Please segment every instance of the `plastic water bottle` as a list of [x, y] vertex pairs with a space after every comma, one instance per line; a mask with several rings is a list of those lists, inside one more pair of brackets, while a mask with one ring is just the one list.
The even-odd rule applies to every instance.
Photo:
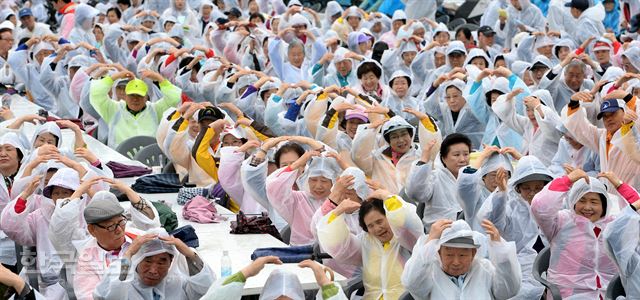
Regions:
[[221, 277], [226, 277], [232, 275], [232, 263], [227, 250], [223, 250], [223, 255], [221, 259]]

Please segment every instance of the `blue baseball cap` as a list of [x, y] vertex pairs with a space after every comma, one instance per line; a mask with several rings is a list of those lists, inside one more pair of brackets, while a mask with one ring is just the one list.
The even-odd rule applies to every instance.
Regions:
[[608, 113], [615, 112], [621, 109], [624, 109], [625, 105], [625, 101], [618, 99], [611, 99], [604, 101], [601, 105], [600, 111], [597, 116], [597, 120], [602, 118], [604, 113]]
[[30, 8], [24, 8], [20, 10], [18, 14], [18, 17], [21, 18], [28, 16], [33, 16], [33, 14]]

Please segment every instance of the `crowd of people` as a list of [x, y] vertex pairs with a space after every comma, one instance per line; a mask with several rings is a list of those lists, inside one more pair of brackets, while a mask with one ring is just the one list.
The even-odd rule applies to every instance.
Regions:
[[[640, 244], [640, 132], [636, 125], [640, 92], [640, 2], [636, 0], [490, 0], [477, 26], [441, 24], [442, 2], [431, 0], [364, 1], [358, 8], [348, 0], [331, 1], [319, 12], [295, 0], [118, 0], [94, 2], [63, 0], [11, 0], [0, 3], [0, 82], [3, 88], [0, 130], [0, 283], [17, 299], [207, 299], [240, 299], [247, 279], [257, 275], [268, 264], [283, 264], [277, 256], [260, 257], [232, 276], [218, 276], [191, 247], [162, 228], [156, 207], [114, 176], [112, 170], [84, 142], [86, 132], [113, 149], [131, 137], [152, 136], [183, 182], [224, 190], [226, 207], [235, 213], [266, 214], [279, 231], [290, 231], [290, 246], [317, 245], [333, 258], [299, 263], [299, 267], [312, 269], [318, 284], [318, 299], [398, 299], [407, 292], [415, 299], [540, 299], [553, 293], [534, 278], [534, 261], [541, 251], [550, 252], [546, 280], [557, 287], [562, 299], [604, 299], [608, 285], [618, 275], [630, 299], [640, 298], [639, 248]], [[305, 299], [305, 293], [296, 274], [276, 269], [262, 288], [261, 299]], [[35, 247], [38, 286], [30, 286], [24, 272], [18, 276], [16, 246]], [[364, 288], [350, 296], [326, 274], [328, 267], [350, 280], [361, 280]], [[42, 108], [44, 113], [15, 115], [11, 105], [11, 97], [22, 96]], [[74, 132], [73, 146], [62, 146], [63, 129]], [[34, 136], [26, 136], [25, 123], [36, 123]], [[125, 210], [118, 199], [124, 197], [130, 203]], [[47, 122], [46, 113], [59, 119]]]

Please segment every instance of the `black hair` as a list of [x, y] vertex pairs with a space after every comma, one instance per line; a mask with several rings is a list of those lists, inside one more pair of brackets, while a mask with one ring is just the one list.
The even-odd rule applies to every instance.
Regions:
[[369, 232], [366, 225], [364, 219], [367, 214], [372, 211], [377, 211], [382, 214], [386, 216], [386, 212], [384, 207], [383, 200], [375, 198], [371, 198], [364, 202], [362, 204], [359, 210], [359, 224], [364, 231]]
[[456, 38], [460, 32], [463, 32], [464, 35], [467, 40], [472, 40], [472, 34], [469, 28], [463, 27], [461, 28], [459, 28], [456, 32]]
[[389, 49], [389, 47], [387, 43], [383, 42], [379, 41], [381, 42], [376, 42], [373, 46], [372, 55], [372, 59], [376, 61], [380, 62], [382, 56], [384, 52], [385, 51]]
[[494, 93], [498, 93], [500, 95], [506, 94], [503, 92], [498, 90], [494, 90], [496, 89], [488, 91], [485, 95], [485, 99], [488, 106], [490, 107], [492, 106], [491, 101], [491, 94]]
[[126, 5], [130, 7], [131, 5], [131, 1], [129, 0], [117, 0], [117, 4], [121, 4]]
[[108, 15], [111, 11], [115, 12], [115, 13], [119, 20], [120, 18], [121, 20], [122, 14], [122, 13], [119, 8], [115, 7], [112, 7], [108, 9], [106, 14]]
[[357, 69], [357, 78], [360, 79], [366, 74], [370, 72], [373, 72], [376, 77], [380, 79], [382, 75], [382, 71], [380, 67], [376, 64], [373, 62], [368, 61], [370, 62], [365, 62], [360, 65]]
[[[602, 207], [602, 213], [600, 217], [601, 218], [602, 218], [606, 215], [607, 207], [607, 200], [606, 196], [600, 193], [597, 194], [599, 195]], [[575, 210], [575, 206], [576, 206], [574, 203], [573, 209]]]
[[17, 153], [18, 162], [20, 163], [24, 157], [24, 155], [20, 149], [19, 148], [15, 148]]
[[286, 143], [275, 152], [274, 159], [275, 163], [278, 168], [280, 167], [280, 159], [281, 155], [282, 155], [289, 152], [296, 152], [300, 158], [305, 152], [305, 151], [303, 147], [296, 143]]
[[[180, 74], [183, 75], [187, 72], [192, 70], [189, 70], [183, 69], [193, 61], [194, 57], [186, 57], [180, 60], [178, 70], [182, 70], [184, 71]], [[198, 73], [201, 67], [200, 63], [195, 63], [192, 69], [193, 70], [197, 71]]]
[[25, 43], [30, 39], [29, 37], [25, 37], [25, 38], [20, 39], [18, 43], [18, 45], [21, 45]]
[[265, 24], [265, 20], [266, 21], [264, 17], [261, 13], [253, 13], [249, 16], [249, 20], [251, 20], [255, 18], [259, 18], [263, 24], [264, 22]]
[[4, 28], [0, 29], [0, 34], [4, 33], [5, 32], [12, 32], [12, 29], [8, 28]]
[[472, 143], [470, 139], [465, 134], [457, 133], [453, 133], [446, 136], [442, 142], [440, 148], [440, 159], [444, 165], [444, 159], [448, 154], [452, 145], [458, 144], [462, 143], [468, 146], [470, 153], [472, 148]]

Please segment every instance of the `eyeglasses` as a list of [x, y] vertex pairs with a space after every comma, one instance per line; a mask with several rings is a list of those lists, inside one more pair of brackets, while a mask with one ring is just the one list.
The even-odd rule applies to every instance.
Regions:
[[12, 42], [15, 40], [11, 38], [11, 39], [0, 38], [0, 40], [4, 40], [7, 41]]
[[98, 227], [106, 230], [109, 232], [113, 232], [119, 227], [120, 227], [124, 228], [127, 222], [127, 219], [123, 217], [121, 220], [116, 223], [113, 224], [108, 226], [103, 226], [99, 224], [93, 224]]

